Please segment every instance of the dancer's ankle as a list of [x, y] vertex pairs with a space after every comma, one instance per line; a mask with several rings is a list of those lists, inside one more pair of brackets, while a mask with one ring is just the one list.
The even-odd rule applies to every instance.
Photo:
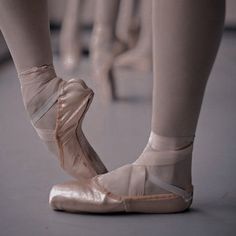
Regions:
[[174, 137], [162, 136], [157, 134], [152, 131], [151, 131], [147, 147], [148, 146], [154, 150], [155, 151], [175, 151], [183, 149], [193, 144], [195, 136], [184, 136]]

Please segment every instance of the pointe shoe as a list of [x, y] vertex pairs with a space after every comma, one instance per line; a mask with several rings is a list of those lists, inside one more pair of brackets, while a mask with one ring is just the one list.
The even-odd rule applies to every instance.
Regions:
[[[78, 179], [82, 177], [86, 178], [90, 178], [98, 174], [104, 173], [108, 172], [102, 162], [85, 137], [82, 130], [82, 123], [85, 115], [91, 103], [94, 94], [92, 90], [87, 86], [83, 80], [75, 79], [71, 79], [68, 81], [62, 81], [58, 90], [38, 109], [35, 112], [31, 117], [33, 125], [41, 139], [43, 140], [51, 152], [57, 156], [60, 162], [61, 167], [70, 175]], [[56, 111], [57, 115], [56, 120], [56, 126], [55, 130], [43, 129], [36, 128], [35, 125], [40, 118], [54, 105], [56, 106]]]
[[[72, 212], [105, 213], [118, 212], [162, 213], [173, 213], [185, 211], [191, 206], [193, 193], [193, 187], [191, 183], [191, 178], [187, 180], [188, 176], [191, 171], [191, 156], [192, 146], [188, 148], [177, 152], [173, 151], [165, 153], [158, 161], [152, 157], [152, 153], [149, 153], [149, 162], [144, 166], [142, 156], [134, 163], [126, 165], [108, 173], [94, 177], [90, 179], [75, 181], [71, 181], [66, 183], [53, 186], [50, 193], [49, 203], [54, 210], [58, 210]], [[165, 168], [169, 168], [169, 173], [166, 173]], [[153, 176], [152, 172], [156, 173]]]

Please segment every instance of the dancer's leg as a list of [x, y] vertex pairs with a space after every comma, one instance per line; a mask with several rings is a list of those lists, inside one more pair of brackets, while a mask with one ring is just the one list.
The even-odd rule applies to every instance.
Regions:
[[[153, 18], [154, 44], [154, 76], [153, 99], [152, 126], [152, 131], [148, 145], [141, 156], [138, 160], [138, 164], [148, 165], [150, 156], [149, 153], [152, 152], [151, 159], [158, 161], [162, 155], [160, 152], [182, 150], [186, 147], [189, 151], [189, 159], [186, 163], [182, 162], [183, 166], [178, 165], [178, 171], [171, 165], [154, 173], [162, 174], [162, 178], [167, 175], [172, 177], [168, 180], [175, 182], [178, 186], [185, 187], [191, 183], [191, 151], [189, 148], [193, 142], [198, 118], [205, 87], [210, 72], [215, 59], [222, 33], [224, 18], [224, 0], [217, 1], [205, 0], [196, 1], [194, 0], [183, 0], [174, 2], [170, 0], [153, 1], [153, 6], [154, 14]], [[104, 179], [110, 183], [110, 178]]]
[[224, 0], [213, 1], [209, 0], [202, 0], [198, 1], [190, 0], [173, 1], [167, 0], [161, 0], [157, 1], [153, 1], [154, 16], [153, 20], [154, 40], [154, 73], [153, 106], [152, 131], [159, 135], [173, 137], [194, 136], [203, 96], [207, 80], [214, 62], [221, 38], [224, 20]]
[[[160, 155], [159, 151], [179, 150], [188, 147], [193, 143], [198, 117], [207, 80], [216, 56], [222, 34], [224, 19], [224, 0], [215, 1], [207, 0], [183, 0], [174, 2], [170, 0], [153, 1], [153, 6], [154, 14], [153, 18], [154, 44], [154, 76], [153, 99], [152, 126], [152, 131], [148, 145], [138, 162], [144, 164], [148, 164], [148, 159], [144, 156], [151, 150], [156, 150], [157, 162]], [[190, 162], [188, 168], [187, 175], [180, 178], [189, 183], [191, 182], [190, 169]], [[173, 165], [168, 169], [173, 172]], [[189, 159], [192, 157], [189, 152]], [[168, 171], [167, 167], [164, 171]], [[153, 152], [154, 157], [156, 152]], [[179, 174], [186, 174], [184, 172]]]
[[39, 0], [41, 1], [33, 0], [0, 0], [1, 7], [0, 8], [0, 28], [3, 34], [9, 48], [18, 72], [19, 73], [32, 67], [37, 66], [48, 64], [52, 64], [52, 55], [49, 34], [49, 30], [47, 4], [47, 0]]

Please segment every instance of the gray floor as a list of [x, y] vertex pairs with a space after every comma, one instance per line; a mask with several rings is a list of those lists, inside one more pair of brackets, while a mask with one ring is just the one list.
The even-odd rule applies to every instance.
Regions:
[[[48, 194], [52, 185], [69, 179], [59, 168], [57, 161], [51, 156], [38, 138], [28, 120], [21, 100], [19, 83], [13, 65], [10, 63], [0, 67], [0, 200], [0, 236], [22, 235], [26, 236], [47, 235], [81, 235], [85, 236], [102, 235], [167, 235], [223, 235], [232, 236], [236, 234], [236, 155], [236, 111], [235, 107], [236, 93], [236, 80], [235, 76], [236, 68], [236, 35], [226, 34], [224, 38], [208, 86], [199, 122], [194, 154], [193, 169], [193, 178], [195, 189], [194, 201], [191, 211], [182, 214], [156, 215], [133, 214], [129, 215], [81, 215], [61, 213], [52, 211], [48, 205]], [[120, 101], [116, 103], [103, 105], [96, 96], [85, 121], [84, 128], [89, 139], [110, 170], [129, 162], [134, 161], [145, 145], [150, 130], [151, 108], [152, 75], [128, 71], [117, 71], [118, 92], [120, 96]], [[87, 83], [94, 87], [89, 78], [89, 61], [83, 61], [77, 73], [85, 79]], [[60, 63], [56, 60], [56, 66], [60, 75], [66, 74], [61, 69]]]

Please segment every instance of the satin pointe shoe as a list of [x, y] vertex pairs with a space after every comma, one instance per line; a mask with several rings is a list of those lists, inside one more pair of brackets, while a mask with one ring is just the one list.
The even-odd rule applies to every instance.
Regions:
[[[30, 116], [31, 122], [40, 137], [47, 146], [48, 148], [58, 159], [62, 168], [70, 175], [78, 179], [82, 177], [86, 178], [90, 178], [98, 174], [106, 173], [107, 172], [106, 168], [92, 147], [91, 147], [82, 130], [82, 123], [86, 113], [92, 101], [94, 94], [92, 90], [88, 88], [84, 81], [80, 79], [71, 79], [67, 81], [57, 78], [53, 68], [46, 66], [41, 68], [35, 68], [20, 75], [20, 78], [23, 88], [29, 88], [30, 84], [33, 84], [34, 88], [38, 82], [40, 86], [36, 95], [24, 102], [26, 109]], [[55, 121], [56, 118], [55, 129], [45, 128], [45, 124], [50, 124]], [[29, 89], [23, 91], [24, 96], [26, 96], [32, 91]], [[55, 117], [49, 114], [52, 110], [55, 112]], [[43, 124], [39, 125], [41, 121], [46, 118], [46, 120]], [[48, 81], [47, 78], [55, 78]], [[45, 98], [40, 100], [37, 98], [41, 97]], [[42, 83], [44, 87], [42, 88]]]
[[50, 150], [52, 150], [59, 158], [61, 166], [67, 173], [76, 178], [84, 177], [89, 178], [98, 174], [108, 172], [96, 153], [87, 140], [82, 130], [82, 123], [86, 113], [92, 101], [94, 94], [90, 87], [89, 89], [83, 80], [75, 79], [71, 79], [68, 81], [63, 83], [59, 91], [52, 97], [48, 101], [35, 115], [33, 121], [36, 122], [36, 121], [49, 106], [57, 102], [57, 122], [56, 129], [51, 131], [47, 130], [37, 129], [39, 135], [47, 144]]
[[162, 213], [171, 213], [182, 212], [189, 208], [192, 202], [193, 191], [193, 187], [191, 183], [191, 161], [192, 145], [187, 148], [179, 151], [162, 152], [158, 153], [159, 157], [157, 160], [156, 153], [146, 152], [145, 157], [141, 155], [134, 163], [123, 166], [106, 174], [96, 176], [91, 179], [67, 182], [67, 183], [56, 185], [51, 189], [49, 200], [50, 205], [55, 210], [71, 212], [105, 213], [118, 212]]

